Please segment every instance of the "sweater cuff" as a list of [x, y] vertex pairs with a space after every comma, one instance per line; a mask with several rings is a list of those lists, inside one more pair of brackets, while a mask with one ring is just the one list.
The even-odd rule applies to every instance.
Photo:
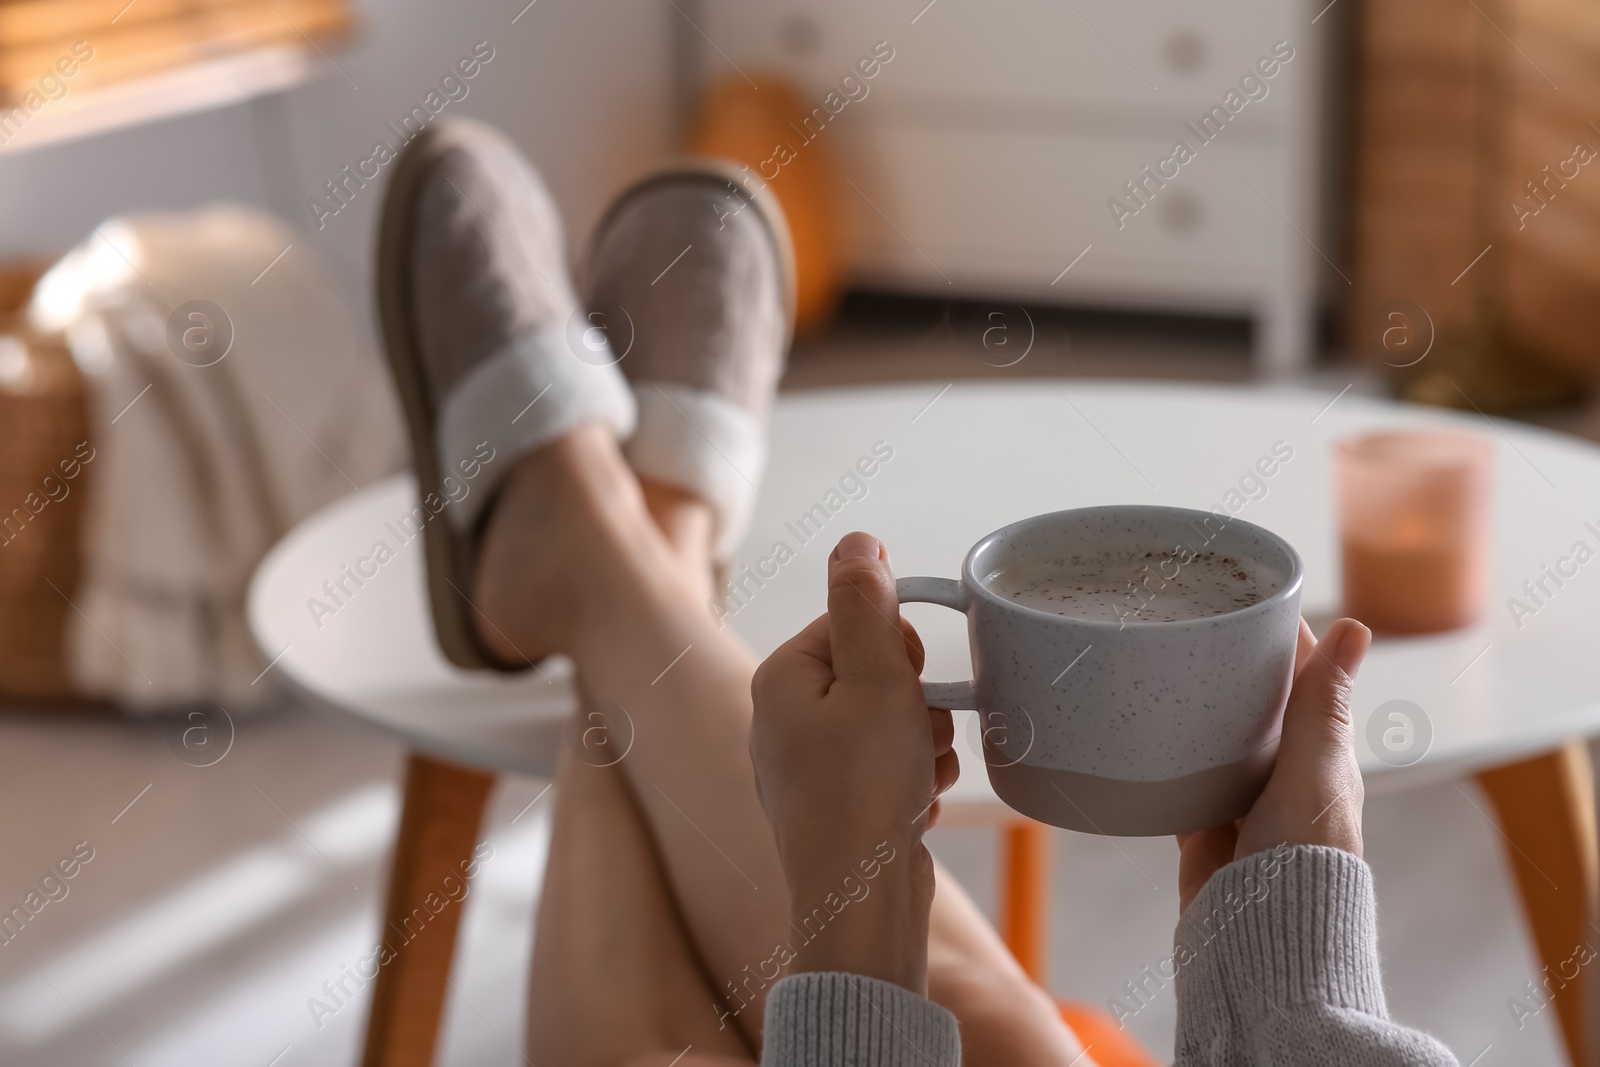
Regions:
[[1326, 846], [1282, 846], [1229, 863], [1212, 877], [1181, 918], [1175, 936], [1178, 996], [1222, 996], [1237, 1018], [1246, 1019], [1280, 1013], [1290, 1005], [1322, 1004], [1387, 1018], [1377, 946], [1376, 909], [1370, 869], [1358, 856]]
[[839, 972], [814, 972], [788, 976], [774, 985], [767, 998], [761, 1064], [765, 1067], [960, 1067], [960, 1045], [956, 1019], [947, 1010], [898, 985], [872, 978]]

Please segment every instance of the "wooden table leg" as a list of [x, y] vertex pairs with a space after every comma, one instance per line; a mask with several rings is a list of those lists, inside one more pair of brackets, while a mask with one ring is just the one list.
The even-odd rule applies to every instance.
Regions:
[[401, 818], [391, 867], [382, 939], [385, 949], [376, 975], [362, 1061], [363, 1067], [432, 1067], [461, 911], [451, 894], [464, 901], [463, 890], [456, 890], [471, 859], [494, 775], [412, 754], [408, 761]]
[[1477, 779], [1496, 809], [1508, 846], [1506, 850], [1544, 971], [1534, 984], [1548, 983], [1569, 1060], [1576, 1067], [1589, 1067], [1588, 1052], [1595, 1044], [1586, 1032], [1587, 1003], [1583, 986], [1595, 983], [1599, 960], [1580, 967], [1583, 957], [1573, 958], [1581, 945], [1600, 951], [1600, 937], [1592, 928], [1600, 880], [1592, 766], [1586, 743], [1575, 740], [1554, 752], [1480, 773]]
[[1048, 987], [1048, 928], [1050, 868], [1050, 827], [1031, 820], [1018, 820], [1002, 827], [1002, 869], [1000, 931], [1004, 941], [1025, 972], [1038, 986]]

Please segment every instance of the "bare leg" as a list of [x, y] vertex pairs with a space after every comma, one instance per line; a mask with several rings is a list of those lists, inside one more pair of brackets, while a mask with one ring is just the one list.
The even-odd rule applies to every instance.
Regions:
[[1079, 1060], [1082, 1047], [1061, 1018], [1051, 996], [1028, 978], [985, 917], [957, 881], [940, 866], [929, 930], [929, 998], [950, 1010], [960, 1020], [964, 1062], [977, 1065], [994, 1064], [1010, 1067], [1059, 1067], [1075, 1063], [1080, 1067], [1093, 1067], [1093, 1052]]
[[[750, 1049], [759, 1046], [764, 983], [755, 971], [789, 935], [787, 896], [768, 826], [757, 801], [747, 752], [753, 658], [730, 630], [718, 630], [705, 605], [709, 581], [709, 524], [700, 505], [657, 488], [642, 493], [606, 431], [586, 426], [520, 462], [486, 532], [476, 598], [493, 623], [485, 640], [512, 643], [502, 654], [565, 652], [573, 657], [587, 697], [612, 701], [627, 712], [636, 733], [631, 751], [618, 766], [651, 839], [677, 916], [711, 990], [720, 995]], [[947, 877], [935, 896], [930, 981], [935, 997], [960, 1016], [969, 1059], [975, 1063], [1069, 1062], [1076, 1051], [1068, 1030], [1008, 956], [992, 928]], [[578, 878], [590, 898], [610, 895], [612, 883]], [[714, 1020], [719, 1007], [707, 1002], [704, 1017]], [[686, 540], [663, 538], [657, 523]], [[552, 850], [552, 873], [564, 854]]]
[[721, 1027], [710, 1007], [715, 997], [682, 926], [651, 836], [620, 767], [589, 767], [567, 753], [560, 767], [549, 861], [538, 911], [530, 985], [529, 1050], [533, 1063], [588, 1067], [665, 1067], [681, 1054], [677, 1067], [717, 1067], [753, 1064], [755, 1059], [736, 1025]]
[[[677, 909], [715, 989], [723, 989], [770, 955], [787, 924], [788, 899], [769, 830], [756, 798], [747, 747], [753, 658], [728, 631], [718, 631], [705, 602], [709, 560], [691, 573], [651, 520], [642, 492], [608, 432], [592, 423], [523, 459], [509, 480], [485, 533], [475, 600], [491, 621], [484, 639], [514, 646], [494, 649], [508, 655], [564, 652], [573, 658], [586, 698], [612, 702], [624, 709], [634, 729], [633, 745], [620, 765], [657, 849]], [[752, 1046], [759, 1040], [760, 1002], [737, 1018]], [[708, 1001], [702, 1011], [714, 1018], [714, 1006]]]
[[641, 490], [646, 509], [671, 548], [681, 559], [685, 576], [703, 582], [703, 591], [699, 603], [707, 604], [713, 593], [710, 557], [715, 528], [711, 509], [697, 497], [683, 490], [644, 480]]

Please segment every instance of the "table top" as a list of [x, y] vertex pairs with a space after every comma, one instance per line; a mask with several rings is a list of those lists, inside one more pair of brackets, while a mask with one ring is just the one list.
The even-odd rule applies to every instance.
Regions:
[[[770, 460], [749, 534], [737, 557], [727, 623], [762, 656], [821, 613], [825, 605], [825, 561], [836, 539], [853, 528], [871, 531], [887, 544], [897, 575], [955, 575], [968, 548], [990, 530], [1035, 513], [1110, 503], [1154, 503], [1210, 509], [1237, 490], [1238, 517], [1276, 531], [1297, 547], [1307, 564], [1303, 609], [1318, 630], [1337, 609], [1338, 553], [1332, 490], [1331, 442], [1353, 433], [1404, 426], [1463, 429], [1496, 444], [1490, 609], [1478, 625], [1444, 635], [1376, 640], [1356, 687], [1354, 709], [1362, 767], [1371, 789], [1457, 776], [1544, 751], [1570, 738], [1600, 733], [1600, 567], [1584, 565], [1532, 613], [1514, 618], [1506, 602], [1532, 580], [1581, 542], [1600, 552], [1600, 446], [1514, 423], [1345, 395], [1259, 388], [1032, 379], [1001, 383], [927, 383], [792, 394], [781, 397], [773, 413]], [[572, 698], [571, 665], [558, 661], [516, 676], [462, 672], [447, 664], [434, 642], [425, 601], [421, 539], [400, 546], [385, 525], [412, 506], [412, 482], [403, 475], [354, 493], [301, 523], [265, 557], [252, 582], [248, 611], [257, 642], [288, 683], [308, 698], [430, 754], [494, 770], [550, 775]], [[971, 674], [964, 622], [954, 611], [913, 604], [905, 612], [925, 637], [929, 679], [960, 679]], [[957, 712], [957, 739], [965, 772], [944, 806], [948, 814], [988, 817], [1002, 810], [982, 771], [974, 714]], [[306, 602], [381, 539], [397, 551], [336, 613], [314, 620]], [[1384, 748], [1381, 732], [1398, 723], [1413, 730], [1400, 756]], [[1276, 448], [1280, 462], [1271, 478], [1247, 477]]]

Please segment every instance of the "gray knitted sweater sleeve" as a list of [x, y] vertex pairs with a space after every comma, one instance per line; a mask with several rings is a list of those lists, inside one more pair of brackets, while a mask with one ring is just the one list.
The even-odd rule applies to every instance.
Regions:
[[1213, 876], [1180, 919], [1171, 966], [1176, 968], [1177, 1064], [1216, 1067], [1337, 1064], [1341, 1067], [1456, 1067], [1456, 1058], [1434, 1038], [1391, 1022], [1383, 992], [1377, 946], [1376, 906], [1370, 869], [1360, 858], [1341, 850], [1317, 846], [1281, 847], [1230, 863]]
[[784, 978], [771, 989], [767, 1003], [761, 1064], [765, 1067], [960, 1067], [960, 1046], [956, 1019], [947, 1010], [898, 985], [873, 978], [838, 972], [811, 972]]
[[[1178, 1009], [1176, 1065], [1183, 1067], [1457, 1067], [1457, 1061], [1440, 1042], [1389, 1020], [1380, 978], [1371, 872], [1358, 857], [1328, 847], [1282, 847], [1229, 864], [1213, 876], [1182, 917], [1162, 980], [1175, 978]], [[947, 1011], [898, 986], [864, 977], [835, 973], [806, 973], [781, 980], [769, 992], [762, 1067], [960, 1067], [960, 1048], [955, 1018]]]

